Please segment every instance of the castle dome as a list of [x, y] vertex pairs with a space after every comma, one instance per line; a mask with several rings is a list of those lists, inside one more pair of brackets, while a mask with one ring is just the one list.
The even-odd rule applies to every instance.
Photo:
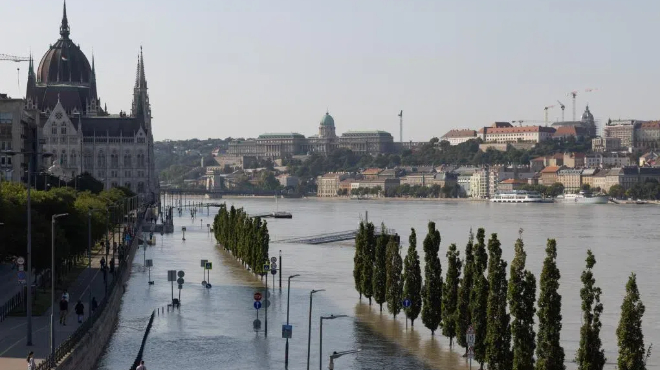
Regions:
[[590, 112], [589, 108], [588, 104], [582, 116], [581, 121], [584, 122], [594, 122], [594, 117], [592, 113]]
[[332, 116], [327, 112], [326, 113], [321, 120], [320, 123], [321, 126], [325, 126], [334, 127], [334, 120]]
[[69, 27], [66, 12], [66, 4], [64, 3], [63, 17], [60, 29], [60, 37], [58, 41], [49, 48], [42, 58], [39, 64], [37, 74], [37, 83], [48, 84], [90, 84], [92, 80], [92, 67], [84, 53], [73, 42], [69, 37]]

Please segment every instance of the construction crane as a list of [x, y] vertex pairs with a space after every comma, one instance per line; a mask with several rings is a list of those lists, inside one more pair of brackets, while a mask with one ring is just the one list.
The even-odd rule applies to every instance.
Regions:
[[30, 60], [30, 58], [28, 57], [23, 57], [15, 56], [4, 54], [0, 54], [0, 60], [6, 61], [21, 62], [26, 62]]
[[548, 126], [548, 110], [555, 107], [555, 105], [552, 105], [544, 107], [545, 117], [545, 126]]
[[544, 121], [534, 120], [513, 120], [512, 119], [511, 124], [515, 126], [516, 123], [518, 123], [520, 127], [521, 125], [522, 127], [523, 123], [532, 124], [538, 124], [545, 123]]
[[564, 115], [565, 105], [561, 102], [558, 100], [557, 101], [559, 104], [562, 111], [562, 121], [564, 121], [565, 120]]
[[[572, 91], [567, 94], [568, 96], [572, 96], [573, 104], [573, 121], [576, 121], [576, 97], [579, 91], [575, 90], [573, 91]], [[593, 92], [598, 90], [598, 88], [588, 88], [583, 91], [586, 93]]]

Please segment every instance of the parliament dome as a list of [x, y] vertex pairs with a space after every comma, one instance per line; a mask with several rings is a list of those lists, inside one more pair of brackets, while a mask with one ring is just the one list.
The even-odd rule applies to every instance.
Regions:
[[37, 74], [37, 83], [50, 84], [55, 84], [59, 83], [64, 84], [70, 83], [75, 84], [90, 84], [93, 78], [93, 70], [86, 56], [80, 49], [69, 37], [70, 32], [66, 12], [66, 4], [64, 4], [63, 16], [60, 28], [60, 37], [56, 43], [52, 45], [42, 58], [39, 64]]

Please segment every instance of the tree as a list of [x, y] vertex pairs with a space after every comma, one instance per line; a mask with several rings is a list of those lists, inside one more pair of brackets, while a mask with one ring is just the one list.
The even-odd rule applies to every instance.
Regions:
[[425, 255], [425, 280], [423, 288], [423, 297], [422, 320], [425, 326], [430, 329], [433, 335], [441, 323], [442, 315], [442, 294], [443, 286], [441, 264], [438, 256], [440, 243], [441, 239], [439, 231], [435, 229], [435, 222], [429, 222], [428, 227], [428, 233], [423, 242]]
[[399, 236], [398, 235], [391, 237], [387, 247], [388, 251], [387, 255], [388, 259], [387, 280], [386, 284], [387, 288], [386, 296], [388, 310], [396, 319], [396, 315], [401, 311], [402, 305], [402, 290], [403, 286], [401, 277], [402, 273], [403, 264], [400, 252]]
[[646, 351], [644, 345], [644, 338], [642, 330], [642, 317], [645, 311], [645, 307], [641, 300], [636, 280], [636, 275], [632, 272], [626, 285], [626, 293], [621, 308], [621, 317], [616, 332], [618, 341], [619, 353], [617, 362], [619, 370], [646, 370], [645, 359]]
[[474, 262], [473, 289], [470, 296], [470, 308], [473, 328], [475, 332], [474, 358], [480, 363], [482, 370], [486, 357], [486, 348], [487, 320], [486, 309], [488, 300], [489, 284], [484, 274], [488, 260], [485, 247], [485, 229], [479, 228], [477, 232], [477, 242], [474, 249]]
[[600, 287], [596, 287], [592, 269], [597, 262], [591, 250], [587, 250], [586, 269], [582, 272], [581, 279], [583, 286], [580, 291], [580, 296], [582, 300], [583, 324], [580, 331], [580, 342], [575, 359], [579, 370], [602, 370], [606, 361], [602, 344], [599, 334], [602, 324], [600, 320], [600, 316], [603, 310], [603, 306], [599, 299], [602, 292]]
[[410, 299], [410, 306], [404, 309], [407, 318], [411, 320], [411, 326], [414, 326], [414, 320], [419, 316], [422, 306], [422, 280], [419, 256], [416, 250], [416, 233], [414, 227], [410, 233], [408, 251], [404, 263], [404, 273], [403, 277], [404, 281], [403, 292], [403, 299]]
[[499, 241], [496, 233], [492, 233], [488, 243], [489, 258], [488, 263], [488, 276], [489, 290], [487, 302], [487, 335], [486, 360], [489, 369], [498, 370], [508, 370], [512, 368], [511, 338], [510, 317], [507, 311], [507, 304], [506, 299], [507, 295], [506, 262], [501, 259], [502, 252]]
[[608, 193], [610, 197], [620, 199], [624, 197], [625, 195], [625, 190], [621, 185], [617, 184], [611, 186]]
[[362, 296], [362, 274], [364, 259], [363, 261], [363, 256], [367, 239], [366, 234], [366, 230], [364, 222], [360, 222], [359, 229], [356, 239], [354, 259], [354, 267], [353, 274], [355, 287], [358, 292], [361, 300]]
[[374, 266], [373, 273], [373, 295], [376, 302], [380, 307], [380, 312], [382, 312], [383, 304], [386, 300], [387, 256], [387, 247], [390, 237], [386, 232], [384, 224], [381, 224], [381, 232], [377, 239], [376, 245]]
[[559, 280], [561, 276], [556, 263], [557, 256], [556, 241], [553, 239], [548, 239], [546, 249], [546, 257], [543, 264], [542, 272], [540, 278], [540, 294], [538, 302], [538, 314], [539, 323], [537, 345], [536, 352], [537, 358], [535, 370], [565, 370], [564, 359], [565, 357], [564, 350], [560, 343], [560, 337], [562, 326], [561, 304], [562, 298], [558, 291], [559, 289]]
[[458, 302], [458, 294], [460, 278], [460, 274], [462, 263], [459, 257], [460, 253], [457, 249], [456, 244], [451, 244], [448, 249], [446, 256], [448, 261], [446, 278], [443, 290], [442, 306], [443, 320], [443, 325], [442, 330], [444, 335], [450, 338], [450, 346], [453, 346], [453, 339], [457, 334], [457, 314], [456, 309]]
[[366, 240], [363, 257], [362, 272], [361, 277], [362, 275], [362, 292], [365, 297], [369, 299], [369, 306], [372, 302], [373, 290], [373, 262], [375, 258], [376, 247], [375, 230], [373, 223], [368, 223], [366, 226]]
[[516, 240], [515, 249], [515, 255], [510, 268], [510, 278], [508, 288], [508, 296], [510, 311], [512, 317], [511, 330], [513, 345], [513, 370], [534, 370], [534, 364], [535, 337], [534, 328], [535, 300], [536, 285], [535, 277], [529, 270], [525, 270], [526, 256], [522, 239], [520, 238]]
[[463, 277], [460, 282], [456, 312], [456, 324], [457, 340], [458, 344], [466, 349], [466, 355], [468, 347], [465, 336], [468, 328], [472, 323], [470, 311], [470, 296], [473, 286], [473, 269], [474, 259], [472, 251], [474, 237], [471, 230], [465, 253], [465, 259], [463, 267]]

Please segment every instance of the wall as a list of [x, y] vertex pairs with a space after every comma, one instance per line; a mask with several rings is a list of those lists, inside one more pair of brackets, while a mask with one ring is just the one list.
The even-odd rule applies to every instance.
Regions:
[[[58, 370], [70, 370], [93, 369], [97, 361], [103, 353], [106, 345], [111, 336], [114, 331], [124, 291], [123, 286], [131, 275], [129, 269], [122, 274], [121, 278], [110, 296], [108, 303], [97, 321], [83, 337], [73, 350], [56, 368]], [[134, 238], [128, 258], [128, 263], [125, 268], [130, 269], [136, 250], [137, 242], [138, 238]]]

